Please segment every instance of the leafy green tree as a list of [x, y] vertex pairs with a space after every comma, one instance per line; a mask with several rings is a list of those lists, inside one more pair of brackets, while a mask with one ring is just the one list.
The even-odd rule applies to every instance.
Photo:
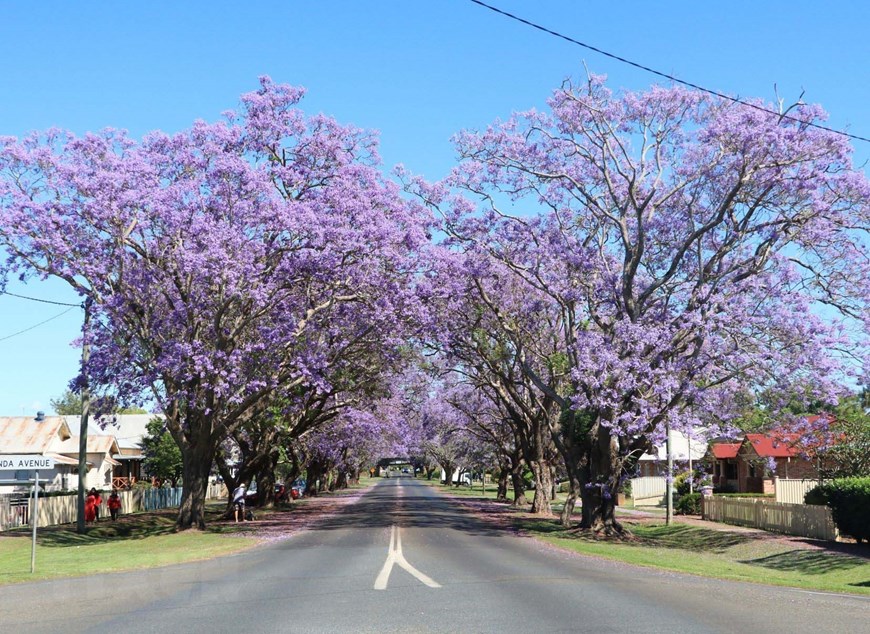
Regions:
[[856, 477], [870, 477], [870, 417], [860, 395], [843, 400], [833, 413], [834, 420], [827, 433], [834, 439], [822, 457], [826, 460], [822, 471], [824, 476], [831, 478]]
[[170, 482], [172, 487], [176, 487], [183, 471], [182, 455], [179, 448], [172, 436], [164, 426], [163, 420], [154, 417], [146, 427], [147, 435], [143, 438], [141, 444], [144, 458], [144, 469], [148, 475]]
[[[76, 393], [68, 388], [61, 396], [56, 399], [51, 399], [50, 404], [53, 410], [59, 415], [73, 415], [77, 416], [81, 415], [82, 409], [82, 399], [80, 394]], [[144, 414], [148, 413], [146, 409], [139, 407], [118, 407], [111, 397], [102, 397], [92, 400], [91, 407], [91, 411], [101, 414]]]
[[50, 404], [53, 410], [59, 415], [81, 415], [82, 409], [82, 402], [81, 395], [73, 392], [68, 389], [57, 399], [51, 399]]

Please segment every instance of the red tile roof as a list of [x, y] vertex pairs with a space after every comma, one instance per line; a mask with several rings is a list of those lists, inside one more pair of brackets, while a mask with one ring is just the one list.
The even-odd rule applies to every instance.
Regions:
[[714, 457], [718, 459], [722, 459], [735, 458], [742, 443], [715, 443], [710, 446]]
[[800, 452], [793, 446], [797, 439], [794, 435], [784, 434], [773, 435], [763, 434], [747, 434], [744, 442], [750, 442], [752, 447], [759, 457], [793, 457], [799, 455]]

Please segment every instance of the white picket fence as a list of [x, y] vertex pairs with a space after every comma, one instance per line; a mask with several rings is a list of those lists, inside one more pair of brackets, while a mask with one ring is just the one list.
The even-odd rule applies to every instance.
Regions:
[[795, 504], [804, 504], [804, 497], [807, 492], [819, 484], [819, 480], [803, 480], [793, 479], [775, 478], [774, 481], [776, 502], [780, 503]]
[[661, 476], [650, 476], [631, 479], [631, 493], [635, 506], [657, 506], [665, 504], [666, 484], [666, 478]]
[[702, 517], [706, 520], [750, 527], [793, 535], [836, 541], [839, 535], [832, 518], [830, 509], [825, 506], [780, 503], [762, 499], [731, 498], [723, 496], [703, 497]]

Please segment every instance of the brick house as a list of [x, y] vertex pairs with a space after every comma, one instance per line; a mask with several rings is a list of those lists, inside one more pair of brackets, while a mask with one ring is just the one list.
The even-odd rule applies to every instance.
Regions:
[[741, 442], [730, 443], [726, 442], [715, 442], [710, 445], [705, 461], [712, 466], [711, 474], [714, 488], [721, 491], [731, 490], [735, 491], [739, 490], [738, 479], [738, 453], [741, 446]]
[[793, 434], [771, 432], [763, 434], [747, 434], [740, 442], [722, 443], [711, 443], [706, 459], [713, 465], [713, 484], [717, 489], [748, 493], [774, 494], [774, 477], [797, 479], [815, 479], [819, 477], [817, 465], [801, 455], [801, 451], [795, 446], [797, 439]]

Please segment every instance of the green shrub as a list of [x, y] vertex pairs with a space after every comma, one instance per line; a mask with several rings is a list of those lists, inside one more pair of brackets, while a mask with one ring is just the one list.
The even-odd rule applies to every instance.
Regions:
[[674, 508], [677, 515], [701, 515], [701, 503], [702, 495], [699, 493], [687, 493], [677, 499]]
[[806, 492], [804, 499], [804, 503], [808, 505], [827, 505], [827, 498], [823, 490], [821, 485], [818, 485]]
[[717, 496], [732, 498], [775, 498], [775, 494], [749, 493], [738, 493], [732, 492], [724, 493], [726, 492], [720, 493], [716, 492]]
[[841, 533], [854, 537], [859, 543], [866, 540], [870, 542], [870, 476], [860, 478], [848, 478], [838, 479], [815, 488], [820, 489], [819, 494], [825, 497], [828, 505], [831, 509], [834, 522]]
[[711, 484], [711, 478], [701, 470], [693, 470], [691, 471], [685, 471], [674, 477], [673, 484], [676, 495], [680, 496], [685, 495], [690, 493], [690, 486], [691, 482], [690, 477], [694, 482], [694, 491], [698, 491], [703, 486]]
[[673, 488], [676, 495], [680, 497], [689, 493], [689, 486], [690, 484], [689, 479], [692, 474], [688, 470], [674, 477], [673, 482]]

